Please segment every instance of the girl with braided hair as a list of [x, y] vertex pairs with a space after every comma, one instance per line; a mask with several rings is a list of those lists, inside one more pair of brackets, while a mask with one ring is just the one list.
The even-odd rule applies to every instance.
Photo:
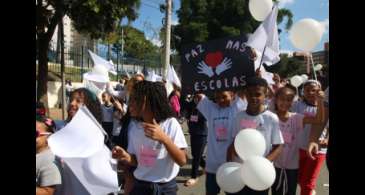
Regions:
[[183, 166], [187, 162], [186, 151], [187, 146], [183, 132], [180, 125], [174, 116], [170, 106], [164, 84], [159, 82], [141, 81], [134, 86], [130, 96], [129, 109], [130, 116], [134, 118], [129, 127], [128, 140], [128, 147], [127, 151], [118, 146], [114, 147], [112, 154], [113, 158], [132, 166], [136, 166], [134, 173], [135, 180], [133, 188], [129, 195], [138, 195], [142, 194], [147, 195], [163, 194], [168, 195], [176, 195], [177, 191], [176, 177], [179, 171], [179, 166]]

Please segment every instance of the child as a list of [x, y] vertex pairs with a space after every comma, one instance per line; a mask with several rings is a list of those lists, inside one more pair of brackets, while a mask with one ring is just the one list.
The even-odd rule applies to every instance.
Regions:
[[280, 122], [280, 129], [282, 133], [284, 140], [284, 148], [282, 152], [279, 156], [274, 162], [274, 164], [276, 171], [276, 178], [274, 183], [272, 187], [272, 195], [296, 195], [297, 180], [299, 164], [299, 149], [297, 145], [298, 135], [303, 129], [305, 124], [317, 124], [321, 123], [324, 117], [324, 111], [323, 104], [319, 95], [319, 93], [317, 97], [319, 104], [319, 110], [315, 116], [305, 116], [301, 114], [289, 112], [296, 94], [296, 88], [290, 85], [279, 88], [275, 95], [275, 111], [279, 118]]
[[[265, 108], [264, 103], [266, 95], [267, 95], [268, 87], [266, 80], [258, 77], [252, 77], [247, 79], [246, 92], [246, 96], [248, 104], [247, 106], [247, 110], [239, 112], [236, 116], [234, 122], [235, 126], [234, 131], [232, 134], [232, 138], [231, 145], [228, 150], [227, 160], [243, 161], [237, 157], [233, 142], [234, 138], [238, 133], [241, 129], [251, 128], [256, 129], [264, 136], [266, 144], [266, 149], [264, 155], [268, 160], [273, 161], [277, 158], [280, 153], [282, 149], [283, 139], [279, 127], [279, 120], [277, 116], [273, 113]], [[246, 186], [239, 192], [235, 194], [245, 195], [249, 194], [268, 195], [268, 190], [262, 191], [256, 191]]]
[[116, 139], [118, 139], [121, 129], [121, 121], [122, 117], [126, 114], [127, 110], [127, 106], [122, 100], [115, 98], [114, 98], [110, 100], [113, 104], [114, 109], [113, 112], [113, 123], [112, 138], [112, 142], [115, 143], [120, 142]]
[[[315, 159], [310, 158], [307, 152], [311, 127], [313, 125], [306, 124], [303, 130], [298, 136], [299, 155], [299, 168], [298, 177], [301, 190], [301, 195], [311, 195], [313, 192], [316, 185], [316, 180], [320, 172], [320, 169], [325, 159], [325, 153], [319, 153], [315, 155]], [[303, 100], [295, 102], [292, 108], [292, 112], [300, 113], [306, 116], [313, 116], [317, 114], [318, 104], [322, 101], [317, 101], [316, 97], [321, 88], [321, 86], [319, 82], [315, 80], [307, 80], [303, 85]], [[325, 113], [327, 113], [327, 109], [325, 109]]]
[[130, 97], [129, 111], [131, 116], [140, 121], [131, 123], [128, 139], [128, 152], [116, 145], [111, 153], [113, 157], [132, 166], [138, 166], [134, 172], [135, 180], [133, 188], [129, 195], [139, 195], [143, 194], [150, 195], [161, 194], [172, 195], [176, 195], [177, 191], [177, 184], [175, 179], [179, 171], [179, 166], [183, 166], [186, 162], [186, 151], [187, 145], [180, 125], [174, 117], [169, 104], [165, 87], [162, 83], [146, 81], [141, 81], [135, 85]]
[[[68, 115], [66, 121], [61, 121], [57, 124], [56, 122], [56, 127], [58, 130], [64, 127], [66, 123], [70, 122], [81, 106], [85, 105], [97, 121], [100, 123], [102, 119], [100, 102], [95, 94], [89, 90], [85, 88], [78, 88], [71, 93], [70, 100], [67, 111]], [[88, 195], [90, 194], [87, 190], [81, 183], [68, 166], [64, 163], [61, 164], [62, 185], [59, 194], [62, 195]]]
[[103, 128], [107, 133], [110, 139], [112, 137], [113, 125], [113, 117], [114, 107], [111, 101], [111, 97], [112, 98], [110, 94], [106, 92], [103, 92], [102, 95], [102, 100], [103, 104], [101, 105], [102, 115], [102, 126]]
[[54, 155], [51, 151], [48, 146], [47, 140], [48, 136], [54, 132], [54, 122], [50, 119], [41, 116], [37, 116], [36, 125], [36, 194], [47, 194], [51, 195], [55, 194], [56, 188], [62, 184], [60, 171], [58, 167], [58, 163]]
[[179, 118], [180, 116], [180, 100], [179, 102], [180, 97], [180, 93], [179, 89], [177, 89], [175, 88], [171, 94], [169, 96], [169, 101], [173, 111], [174, 111], [176, 118]]
[[240, 107], [240, 101], [234, 100], [234, 93], [230, 91], [220, 91], [215, 93], [215, 103], [214, 103], [202, 94], [198, 94], [200, 101], [197, 106], [198, 109], [203, 115], [206, 118], [208, 127], [208, 135], [207, 139], [208, 143], [207, 148], [206, 173], [206, 195], [215, 195], [220, 193], [220, 189], [216, 181], [216, 172], [220, 165], [222, 165], [225, 161], [226, 152], [229, 145], [232, 141], [231, 135], [233, 127], [233, 117], [240, 111], [244, 109]]
[[202, 156], [207, 142], [207, 131], [206, 120], [202, 114], [197, 110], [198, 97], [194, 96], [192, 101], [186, 104], [187, 113], [188, 125], [190, 137], [191, 149], [191, 153], [193, 158], [192, 161], [191, 178], [186, 181], [184, 185], [188, 187], [193, 186], [197, 183], [198, 180], [197, 176], [199, 167], [199, 164], [204, 170], [205, 166], [205, 161]]
[[124, 90], [119, 91], [115, 91], [110, 83], [107, 83], [106, 87], [106, 91], [113, 96], [116, 97], [123, 99], [126, 103], [127, 105], [129, 101], [129, 96], [133, 86], [136, 83], [144, 80], [144, 78], [143, 74], [139, 73], [137, 74], [129, 80], [124, 88]]

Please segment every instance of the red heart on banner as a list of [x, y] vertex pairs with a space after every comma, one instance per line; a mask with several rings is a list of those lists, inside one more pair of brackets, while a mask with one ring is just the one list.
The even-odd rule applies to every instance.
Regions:
[[220, 64], [223, 58], [223, 56], [222, 52], [218, 51], [213, 53], [208, 53], [205, 57], [205, 63], [211, 67], [214, 68]]

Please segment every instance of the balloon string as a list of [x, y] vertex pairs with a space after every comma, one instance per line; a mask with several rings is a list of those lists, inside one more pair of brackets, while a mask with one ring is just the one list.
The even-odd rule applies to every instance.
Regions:
[[283, 195], [285, 195], [287, 193], [288, 189], [287, 179], [287, 175], [285, 169], [281, 168], [279, 179], [278, 186], [277, 184], [276, 190], [277, 192], [282, 184], [283, 184], [283, 191], [282, 189]]

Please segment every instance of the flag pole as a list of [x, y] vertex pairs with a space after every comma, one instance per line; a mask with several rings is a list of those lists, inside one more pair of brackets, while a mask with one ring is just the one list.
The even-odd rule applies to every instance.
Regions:
[[316, 72], [314, 68], [314, 64], [312, 54], [311, 52], [310, 57], [312, 65], [313, 72], [314, 76], [314, 78], [317, 82], [317, 79]]
[[266, 48], [266, 43], [261, 57], [260, 63], [259, 66], [258, 70], [259, 69], [260, 70], [263, 60], [264, 55]]

